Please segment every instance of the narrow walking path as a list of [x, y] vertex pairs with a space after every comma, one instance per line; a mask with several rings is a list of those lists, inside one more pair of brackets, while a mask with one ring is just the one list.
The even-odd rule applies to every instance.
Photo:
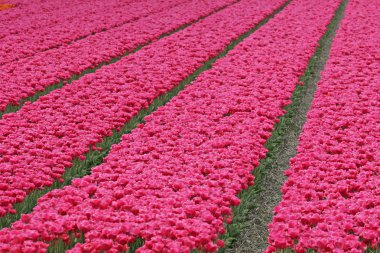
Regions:
[[269, 151], [265, 160], [261, 161], [260, 168], [256, 171], [262, 171], [260, 175], [256, 175], [255, 185], [242, 198], [242, 205], [244, 210], [236, 217], [237, 221], [236, 230], [241, 230], [241, 232], [231, 246], [223, 251], [230, 253], [263, 253], [267, 246], [268, 230], [268, 225], [271, 221], [273, 216], [273, 209], [280, 201], [282, 197], [281, 188], [286, 179], [283, 173], [289, 166], [289, 159], [295, 155], [298, 144], [298, 138], [306, 119], [306, 115], [312, 102], [317, 83], [320, 78], [320, 73], [323, 69], [329, 56], [331, 45], [343, 16], [348, 1], [344, 0], [338, 8], [332, 21], [329, 26], [327, 31], [320, 41], [320, 45], [311, 59], [308, 67], [304, 75], [301, 79], [303, 86], [298, 86], [292, 97], [292, 104], [287, 107], [287, 112], [276, 127], [272, 136], [268, 141], [266, 145]]

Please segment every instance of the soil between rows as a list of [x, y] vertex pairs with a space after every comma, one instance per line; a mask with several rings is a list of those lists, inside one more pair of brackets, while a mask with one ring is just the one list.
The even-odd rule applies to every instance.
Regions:
[[349, 0], [343, 0], [328, 28], [325, 34], [321, 39], [318, 48], [309, 63], [309, 66], [304, 75], [301, 79], [305, 85], [297, 87], [293, 94], [292, 103], [287, 109], [287, 113], [284, 115], [285, 121], [283, 126], [279, 126], [275, 128], [276, 132], [280, 127], [280, 133], [273, 132], [274, 146], [270, 148], [266, 159], [262, 160], [263, 170], [258, 188], [253, 192], [252, 197], [241, 201], [246, 201], [245, 205], [249, 208], [243, 216], [241, 224], [238, 227], [242, 229], [229, 248], [222, 250], [227, 253], [260, 253], [264, 252], [268, 245], [267, 241], [268, 235], [268, 225], [272, 220], [274, 207], [281, 201], [282, 197], [281, 188], [286, 180], [283, 172], [289, 168], [289, 160], [296, 155], [296, 151], [298, 144], [298, 140], [303, 126], [307, 119], [306, 115], [311, 105], [320, 77], [320, 73], [324, 68], [326, 62], [329, 57], [331, 46], [337, 30], [344, 15], [344, 10]]

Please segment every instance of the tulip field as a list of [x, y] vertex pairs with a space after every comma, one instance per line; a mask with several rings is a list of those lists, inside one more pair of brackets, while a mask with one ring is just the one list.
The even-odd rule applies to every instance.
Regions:
[[[244, 242], [239, 233], [234, 227], [242, 227], [238, 218], [253, 212], [249, 205], [261, 206], [258, 199], [266, 173], [263, 164], [281, 143], [272, 139], [290, 134], [280, 129], [293, 128], [287, 122], [290, 116], [305, 110], [305, 124], [300, 128], [296, 152], [285, 171], [286, 179], [276, 182], [282, 190], [268, 194], [279, 194], [282, 200], [267, 208], [272, 220], [265, 227], [265, 252], [335, 252], [380, 252], [380, 108], [380, 0], [100, 0], [86, 1], [2, 0], [0, 4], [0, 252], [73, 252], [185, 253], [189, 252], [263, 252], [253, 246], [241, 251], [233, 246]], [[309, 108], [299, 103], [310, 82], [317, 88]]]

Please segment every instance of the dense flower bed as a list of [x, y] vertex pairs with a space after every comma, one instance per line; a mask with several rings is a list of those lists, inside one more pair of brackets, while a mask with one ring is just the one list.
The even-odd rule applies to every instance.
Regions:
[[9, 182], [0, 187], [0, 217], [12, 211], [12, 205], [23, 200], [27, 193], [35, 189], [51, 185], [55, 179], [60, 178], [66, 167], [70, 167], [73, 159], [77, 157], [82, 158], [89, 148], [102, 140], [102, 137], [111, 135], [113, 129], [119, 129], [143, 108], [147, 107], [155, 98], [171, 89], [202, 65], [205, 61], [221, 52], [232, 40], [248, 30], [282, 4], [284, 0], [273, 1], [271, 5], [258, 0], [245, 0], [225, 9], [177, 33], [162, 39], [123, 59], [116, 63], [107, 66], [41, 98], [33, 104], [25, 105], [19, 112], [4, 115], [0, 123], [0, 182]]
[[180, 4], [186, 0], [159, 0], [151, 1], [145, 0], [143, 1], [132, 1], [126, 4], [115, 4], [121, 1], [116, 1], [114, 6], [110, 5], [107, 9], [107, 4], [95, 5], [91, 5], [91, 1], [88, 1], [91, 12], [86, 15], [76, 15], [83, 18], [78, 20], [74, 18], [74, 21], [61, 19], [55, 26], [43, 26], [20, 33], [16, 34], [10, 34], [2, 39], [0, 46], [0, 65], [33, 55], [38, 52], [57, 47], [63, 44], [72, 42], [82, 37], [90, 35], [94, 32], [100, 32], [105, 29], [109, 29], [115, 26], [117, 26]]
[[[85, 21], [87, 14], [94, 15], [91, 11], [97, 10], [99, 11], [101, 6], [105, 11], [110, 7], [108, 6], [117, 4], [117, 1], [106, 1], [95, 0], [90, 2], [79, 0], [70, 0], [70, 3], [58, 0], [41, 1], [19, 0], [2, 0], [0, 3], [10, 5], [17, 8], [0, 13], [0, 38], [13, 34], [23, 33], [31, 29], [35, 29], [43, 26], [46, 27], [57, 25], [62, 20], [74, 22], [77, 22], [82, 19]], [[95, 5], [97, 7], [90, 8]]]
[[0, 86], [0, 111], [5, 110], [6, 106], [10, 104], [17, 105], [20, 99], [34, 95], [37, 91], [41, 91], [45, 88], [58, 82], [62, 79], [69, 79], [73, 74], [77, 74], [89, 68], [92, 68], [103, 62], [108, 62], [114, 57], [120, 56], [129, 51], [131, 51], [139, 45], [145, 44], [156, 39], [161, 35], [171, 31], [185, 24], [187, 24], [220, 8], [235, 1], [233, 0], [203, 1], [193, 0], [188, 2], [161, 12], [142, 18], [106, 32], [99, 33], [82, 40], [54, 49], [38, 53], [28, 58], [23, 59], [19, 61], [6, 64], [1, 67], [0, 84], [5, 84]]
[[297, 155], [292, 159], [290, 168], [286, 173], [289, 177], [283, 188], [283, 199], [275, 209], [275, 215], [270, 230], [268, 253], [289, 247], [299, 252], [304, 252], [308, 249], [313, 249], [320, 253], [329, 252], [364, 252], [367, 246], [377, 247], [380, 241], [380, 115], [380, 49], [377, 45], [380, 40], [379, 9], [380, 1], [363, 2], [356, 0], [350, 0], [331, 50], [331, 54], [321, 78], [314, 100], [301, 136]]
[[[145, 239], [145, 244], [137, 252], [187, 252], [196, 248], [212, 253], [224, 245], [216, 236], [225, 233], [224, 223], [231, 220], [231, 206], [240, 204], [236, 194], [253, 183], [252, 171], [266, 154], [264, 145], [280, 115], [284, 113], [283, 107], [290, 102], [291, 95], [329, 21], [340, 1], [322, 2], [295, 0], [255, 33], [240, 44], [225, 57], [216, 62], [212, 69], [203, 73], [190, 85], [170, 102], [146, 118], [146, 124], [141, 125], [130, 134], [124, 135], [121, 143], [114, 146], [103, 164], [93, 169], [91, 175], [73, 181], [72, 185], [49, 193], [42, 198], [31, 214], [25, 215], [9, 229], [0, 230], [0, 250], [7, 251], [28, 250], [32, 252], [43, 252], [51, 241], [59, 238], [68, 241], [67, 232], [84, 233], [85, 243], [78, 243], [69, 252], [89, 252], [96, 251], [119, 252], [128, 248], [127, 244], [139, 237]], [[259, 2], [245, 1], [199, 24], [199, 29], [210, 22], [213, 28], [207, 32], [211, 45], [222, 40], [235, 27], [244, 28], [238, 25], [228, 21], [240, 6], [240, 19], [258, 19], [255, 9]], [[161, 52], [155, 45], [149, 60], [155, 62], [157, 55], [167, 56], [171, 65], [162, 62], [154, 77], [161, 73], [167, 73], [167, 78], [177, 78], [174, 71], [170, 71], [170, 66], [181, 68], [178, 64], [182, 63], [167, 51]], [[208, 42], [196, 40], [196, 33], [183, 32], [188, 35], [186, 42], [194, 41], [195, 50], [190, 53], [196, 58]], [[102, 110], [98, 112], [102, 117], [91, 121], [79, 119], [84, 133], [92, 123], [96, 125], [94, 132], [107, 122]], [[212, 33], [221, 18], [224, 35], [214, 42]], [[102, 97], [102, 92], [93, 103], [93, 114], [107, 106], [97, 106]], [[118, 105], [113, 117], [117, 118], [126, 106]], [[122, 87], [113, 85], [111, 90], [120, 95]], [[80, 110], [68, 101], [67, 106], [71, 111]], [[74, 134], [73, 130], [68, 131], [59, 126], [64, 133]], [[142, 60], [142, 54], [136, 54], [136, 58]], [[129, 103], [136, 96], [128, 96]], [[118, 102], [114, 100], [111, 106], [116, 106]]]

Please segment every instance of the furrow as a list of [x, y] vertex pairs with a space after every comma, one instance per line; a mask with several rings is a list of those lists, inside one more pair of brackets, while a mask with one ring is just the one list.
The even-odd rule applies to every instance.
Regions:
[[296, 154], [290, 161], [289, 169], [285, 172], [287, 179], [282, 188], [283, 197], [280, 203], [274, 209], [275, 214], [269, 228], [269, 246], [266, 252], [273, 252], [285, 249], [303, 252], [307, 250], [319, 252], [348, 252], [352, 253], [378, 250], [380, 235], [380, 192], [378, 186], [379, 182], [380, 156], [378, 149], [380, 142], [380, 50], [376, 45], [380, 39], [379, 12], [380, 0], [365, 2], [354, 0], [349, 0], [346, 9], [345, 14], [332, 44], [330, 56], [322, 73], [307, 119], [300, 136]]
[[268, 235], [268, 225], [271, 221], [273, 217], [273, 208], [281, 201], [281, 188], [285, 181], [284, 171], [289, 167], [289, 159], [295, 155], [299, 136], [306, 119], [306, 114], [310, 107], [316, 88], [317, 83], [320, 78], [320, 73], [323, 69], [328, 58], [332, 42], [343, 16], [347, 1], [342, 1], [326, 31], [322, 38], [318, 41], [318, 46], [310, 60], [308, 66], [299, 82], [302, 85], [298, 85], [292, 95], [292, 103], [285, 108], [286, 114], [280, 118], [280, 122], [276, 124], [272, 135], [268, 140], [265, 145], [268, 150], [266, 158], [261, 161], [259, 167], [254, 171], [255, 181], [255, 185], [241, 193], [240, 198], [242, 201], [240, 205], [234, 209], [234, 219], [231, 225], [228, 225], [228, 232], [225, 239], [227, 240], [230, 247], [225, 248], [220, 252], [237, 253], [257, 253], [264, 252], [268, 245], [267, 241]]

